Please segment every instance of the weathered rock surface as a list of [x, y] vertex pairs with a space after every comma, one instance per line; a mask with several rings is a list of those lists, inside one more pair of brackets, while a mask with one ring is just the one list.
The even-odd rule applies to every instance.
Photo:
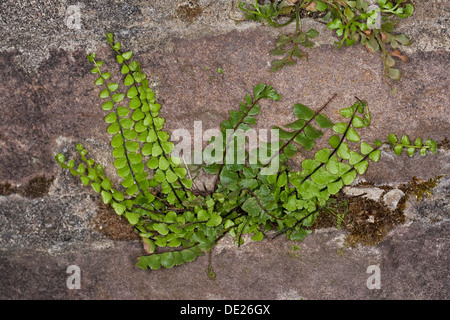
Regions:
[[[53, 159], [56, 152], [73, 153], [75, 143], [82, 142], [93, 157], [107, 167], [112, 165], [108, 135], [90, 69], [85, 57], [87, 52], [95, 51], [114, 69], [113, 57], [105, 46], [105, 31], [113, 31], [124, 45], [135, 53], [163, 105], [167, 131], [183, 128], [193, 132], [194, 121], [202, 121], [203, 130], [215, 128], [258, 82], [272, 84], [283, 97], [278, 103], [262, 103], [262, 113], [257, 122], [258, 129], [293, 121], [292, 105], [299, 102], [314, 108], [321, 107], [335, 92], [339, 95], [328, 107], [329, 116], [337, 121], [339, 109], [352, 104], [355, 96], [368, 101], [372, 114], [372, 126], [362, 134], [365, 141], [386, 137], [391, 132], [436, 139], [440, 145], [437, 156], [397, 156], [383, 150], [381, 162], [370, 166], [364, 180], [378, 187], [405, 184], [415, 175], [424, 180], [449, 172], [448, 130], [450, 122], [448, 107], [449, 77], [448, 4], [439, 0], [417, 2], [414, 16], [400, 24], [401, 30], [413, 38], [413, 45], [406, 49], [410, 62], [401, 66], [403, 77], [397, 86], [399, 94], [392, 96], [384, 82], [381, 58], [357, 46], [339, 50], [333, 44], [332, 33], [316, 22], [306, 19], [304, 27], [313, 27], [320, 31], [317, 47], [310, 50], [309, 60], [270, 74], [268, 50], [275, 44], [277, 31], [248, 22], [237, 24], [230, 18], [239, 19], [239, 12], [229, 1], [219, 0], [202, 10], [209, 1], [194, 2], [189, 11], [182, 1], [52, 1], [40, 0], [33, 5], [15, 1], [0, 1], [0, 104], [3, 120], [0, 124], [0, 262], [0, 299], [11, 299], [307, 299], [448, 299], [449, 275], [449, 180], [447, 175], [440, 180], [431, 197], [417, 202], [411, 198], [405, 207], [406, 223], [391, 231], [384, 241], [373, 247], [342, 248], [344, 233], [336, 229], [317, 230], [300, 244], [300, 250], [281, 237], [272, 242], [248, 243], [236, 249], [226, 238], [214, 252], [213, 263], [217, 278], [213, 281], [206, 276], [207, 256], [171, 270], [145, 271], [135, 268], [136, 257], [144, 253], [141, 244], [126, 233], [123, 224], [116, 222], [116, 234], [106, 233], [95, 219], [104, 214], [98, 197], [69, 174], [58, 169]], [[66, 285], [68, 265], [78, 265], [83, 273], [81, 290], [69, 290]], [[369, 265], [379, 265], [381, 272], [381, 289], [368, 289], [366, 285]], [[70, 23], [79, 21], [80, 30]], [[39, 185], [35, 178], [46, 177]]]

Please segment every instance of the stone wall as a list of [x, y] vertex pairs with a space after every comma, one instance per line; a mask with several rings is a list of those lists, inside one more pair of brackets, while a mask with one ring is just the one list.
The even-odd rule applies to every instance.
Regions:
[[[237, 249], [227, 237], [214, 249], [213, 259], [216, 281], [206, 276], [207, 255], [194, 262], [168, 270], [144, 271], [134, 267], [138, 255], [144, 254], [142, 246], [125, 221], [100, 204], [99, 197], [66, 172], [60, 170], [52, 158], [58, 152], [73, 153], [75, 144], [80, 141], [104, 166], [112, 166], [108, 136], [86, 54], [95, 50], [114, 69], [113, 59], [104, 37], [107, 32], [114, 32], [125, 48], [133, 51], [147, 74], [160, 102], [168, 131], [183, 128], [193, 131], [193, 121], [202, 121], [203, 129], [215, 128], [258, 82], [272, 84], [283, 97], [278, 103], [263, 103], [257, 128], [267, 128], [292, 121], [292, 105], [298, 102], [317, 109], [336, 92], [338, 96], [329, 107], [330, 118], [338, 119], [338, 109], [352, 104], [355, 96], [368, 101], [372, 114], [372, 124], [363, 137], [368, 141], [386, 137], [390, 132], [405, 133], [413, 137], [433, 138], [439, 142], [438, 155], [424, 158], [383, 152], [381, 161], [369, 167], [363, 181], [381, 190], [396, 189], [417, 177], [426, 180], [449, 172], [448, 130], [450, 122], [448, 111], [449, 68], [448, 4], [442, 0], [417, 1], [414, 15], [400, 24], [399, 28], [413, 39], [413, 44], [405, 50], [410, 62], [401, 66], [403, 77], [397, 86], [399, 92], [393, 96], [384, 82], [382, 62], [379, 56], [370, 54], [361, 46], [339, 49], [333, 45], [333, 34], [322, 25], [310, 19], [304, 21], [305, 28], [313, 27], [320, 32], [316, 48], [311, 49], [308, 61], [270, 74], [268, 49], [273, 47], [279, 31], [249, 22], [234, 23], [242, 16], [233, 1], [134, 0], [130, 1], [16, 1], [2, 0], [0, 5], [0, 103], [2, 118], [0, 128], [0, 298], [9, 299], [310, 299], [448, 299], [449, 231], [449, 180], [447, 175], [440, 179], [431, 196], [418, 202], [411, 196], [406, 202], [405, 223], [395, 228], [376, 246], [343, 247], [345, 232], [334, 228], [320, 228], [301, 243], [296, 245], [280, 237], [273, 241], [249, 242]], [[82, 271], [81, 290], [69, 290], [66, 285], [68, 265], [78, 265]], [[369, 265], [379, 265], [381, 272], [381, 289], [369, 290], [366, 285]]]

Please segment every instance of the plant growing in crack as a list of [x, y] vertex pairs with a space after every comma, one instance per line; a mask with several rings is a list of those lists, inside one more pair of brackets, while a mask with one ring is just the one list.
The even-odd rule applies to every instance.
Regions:
[[[295, 21], [296, 25], [294, 34], [282, 34], [276, 44], [276, 48], [270, 51], [270, 55], [283, 56], [283, 59], [276, 59], [272, 61], [272, 72], [279, 70], [285, 66], [293, 65], [298, 61], [294, 58], [306, 60], [308, 55], [301, 49], [314, 47], [313, 39], [319, 34], [314, 28], [305, 32], [302, 28], [301, 23], [302, 15], [307, 15], [311, 13], [318, 13], [316, 20], [327, 25], [328, 29], [334, 30], [340, 40], [335, 42], [338, 47], [349, 46], [358, 43], [365, 46], [369, 52], [374, 53], [381, 51], [384, 68], [384, 77], [387, 84], [392, 87], [390, 80], [399, 81], [402, 73], [396, 67], [397, 59], [405, 63], [409, 60], [399, 49], [399, 45], [408, 46], [412, 43], [409, 38], [404, 34], [397, 35], [393, 33], [398, 22], [398, 18], [405, 19], [412, 15], [414, 11], [413, 5], [406, 0], [378, 0], [377, 5], [371, 5], [365, 0], [352, 1], [348, 0], [289, 0], [281, 1], [273, 0], [265, 4], [260, 4], [259, 0], [255, 0], [254, 4], [240, 2], [239, 7], [244, 13], [246, 19], [265, 23], [272, 27], [279, 28], [289, 25]], [[391, 91], [396, 92], [393, 86]]]
[[[114, 186], [101, 164], [87, 157], [87, 150], [80, 144], [76, 144], [80, 162], [77, 166], [74, 159], [67, 160], [63, 153], [56, 154], [57, 163], [99, 194], [103, 202], [111, 206], [117, 214], [126, 217], [144, 243], [149, 255], [140, 256], [137, 266], [144, 269], [170, 268], [193, 260], [212, 249], [228, 233], [239, 247], [244, 241], [243, 234], [250, 234], [253, 241], [272, 239], [284, 234], [288, 239], [299, 241], [306, 237], [319, 212], [335, 197], [344, 186], [352, 184], [358, 174], [363, 175], [371, 162], [379, 162], [382, 145], [392, 146], [398, 155], [400, 148], [406, 148], [410, 157], [417, 149], [423, 157], [429, 152], [436, 153], [436, 143], [431, 140], [416, 140], [413, 146], [405, 137], [399, 143], [392, 133], [385, 142], [375, 140], [372, 144], [362, 141], [360, 132], [370, 125], [371, 117], [367, 103], [357, 98], [352, 106], [339, 110], [345, 121], [334, 123], [323, 113], [337, 95], [328, 98], [316, 111], [298, 102], [292, 108], [297, 120], [282, 127], [273, 128], [279, 138], [268, 142], [261, 142], [253, 151], [246, 147], [245, 136], [256, 123], [256, 117], [261, 113], [260, 102], [265, 101], [278, 101], [282, 97], [270, 85], [257, 84], [240, 104], [238, 110], [230, 110], [230, 118], [221, 123], [220, 132], [203, 151], [205, 162], [201, 169], [216, 177], [213, 188], [201, 192], [194, 186], [191, 174], [182, 160], [172, 155], [174, 143], [170, 141], [170, 135], [164, 128], [165, 119], [159, 114], [160, 107], [144, 73], [130, 51], [123, 51], [120, 42], [116, 42], [109, 32], [107, 39], [116, 57], [122, 80], [115, 82], [111, 72], [104, 70], [104, 62], [91, 53], [87, 58], [93, 65], [92, 73], [96, 75], [95, 84], [100, 87], [99, 96], [103, 101], [101, 107], [105, 112], [106, 131], [111, 135], [112, 154], [117, 175], [121, 178], [121, 186]], [[291, 169], [287, 160], [297, 155], [301, 149], [311, 151], [323, 136], [325, 130], [332, 130], [333, 134], [328, 141], [329, 146], [316, 151], [313, 157], [304, 159], [299, 170]], [[215, 275], [210, 262], [208, 273], [211, 277]], [[243, 156], [244, 161], [237, 161]]]

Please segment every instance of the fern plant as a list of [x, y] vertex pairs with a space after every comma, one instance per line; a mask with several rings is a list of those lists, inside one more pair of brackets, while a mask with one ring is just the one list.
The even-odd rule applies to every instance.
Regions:
[[[417, 138], [412, 146], [405, 134], [399, 143], [392, 133], [385, 142], [377, 140], [370, 144], [361, 140], [360, 132], [370, 125], [371, 118], [367, 103], [356, 98], [354, 105], [339, 111], [345, 121], [334, 123], [323, 113], [336, 94], [316, 111], [300, 103], [294, 105], [293, 112], [298, 120], [280, 127], [273, 128], [279, 139], [259, 145], [256, 150], [246, 149], [244, 136], [256, 122], [256, 116], [261, 112], [259, 104], [262, 100], [278, 101], [282, 97], [270, 86], [260, 83], [244, 99], [237, 110], [231, 110], [229, 119], [222, 122], [220, 132], [203, 151], [206, 161], [202, 168], [206, 173], [216, 176], [213, 189], [199, 193], [188, 176], [187, 167], [182, 165], [180, 159], [171, 155], [174, 146], [167, 131], [163, 130], [165, 119], [159, 115], [161, 105], [156, 102], [154, 91], [149, 86], [147, 78], [130, 51], [122, 51], [120, 42], [115, 42], [110, 32], [107, 39], [116, 57], [122, 79], [114, 82], [111, 72], [104, 70], [104, 62], [91, 53], [87, 58], [93, 65], [91, 72], [96, 75], [95, 84], [100, 87], [99, 96], [103, 101], [101, 107], [105, 112], [106, 131], [111, 135], [112, 154], [117, 175], [121, 178], [121, 186], [114, 186], [101, 165], [87, 155], [87, 151], [80, 143], [75, 147], [80, 156], [78, 165], [60, 152], [56, 156], [57, 163], [99, 194], [103, 202], [110, 205], [118, 215], [125, 216], [146, 245], [149, 254], [140, 257], [137, 266], [144, 269], [170, 268], [190, 261], [210, 250], [227, 234], [233, 236], [238, 247], [244, 242], [243, 234], [251, 234], [251, 240], [257, 241], [285, 234], [288, 239], [300, 241], [307, 235], [319, 212], [346, 185], [350, 185], [358, 174], [364, 174], [370, 162], [379, 162], [382, 145], [391, 146], [398, 155], [405, 148], [411, 157], [417, 149], [423, 157], [429, 152], [436, 153], [436, 143], [428, 138], [424, 144]], [[316, 151], [313, 158], [302, 160], [302, 170], [290, 169], [288, 160], [296, 155], [300, 149], [312, 150], [318, 140], [322, 138], [324, 130], [332, 130], [334, 134], [328, 139], [329, 146]], [[244, 156], [244, 161], [237, 161], [238, 156]], [[275, 235], [269, 236], [269, 231], [275, 231]]]
[[414, 6], [406, 0], [378, 0], [377, 5], [371, 5], [365, 0], [288, 0], [280, 1], [274, 0], [267, 4], [262, 5], [256, 0], [254, 4], [239, 2], [239, 7], [244, 13], [246, 19], [266, 23], [273, 27], [280, 28], [295, 22], [296, 28], [294, 34], [284, 34], [280, 36], [276, 44], [276, 48], [270, 51], [270, 54], [284, 58], [272, 60], [272, 73], [286, 66], [293, 65], [297, 62], [296, 58], [307, 60], [307, 53], [301, 49], [314, 47], [313, 39], [319, 34], [314, 28], [305, 32], [301, 27], [301, 13], [319, 13], [320, 20], [318, 21], [327, 25], [328, 29], [334, 30], [340, 40], [334, 43], [340, 48], [344, 45], [349, 46], [358, 43], [365, 46], [369, 52], [374, 53], [380, 50], [384, 66], [384, 77], [387, 84], [391, 86], [389, 79], [396, 81], [401, 79], [401, 71], [395, 67], [397, 59], [406, 63], [409, 59], [398, 50], [400, 45], [409, 46], [412, 41], [404, 34], [397, 35], [393, 33], [399, 19], [406, 19], [414, 13]]

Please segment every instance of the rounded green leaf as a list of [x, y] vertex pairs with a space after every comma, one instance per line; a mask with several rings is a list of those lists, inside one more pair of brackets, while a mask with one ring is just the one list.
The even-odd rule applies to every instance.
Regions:
[[102, 85], [104, 83], [104, 79], [101, 77], [100, 77], [96, 79], [95, 84], [96, 85]]
[[128, 118], [123, 118], [119, 120], [120, 124], [121, 125], [123, 129], [131, 129], [134, 125], [134, 121], [132, 119]]
[[99, 95], [100, 98], [104, 99], [109, 97], [110, 95], [109, 91], [106, 89], [105, 89], [101, 91]]
[[[353, 106], [351, 107], [340, 109], [339, 113], [344, 117], [349, 119], [350, 118], [352, 117], [355, 111], [354, 107]], [[342, 133], [344, 132], [339, 132]]]
[[135, 109], [141, 106], [142, 104], [140, 99], [138, 99], [140, 98], [136, 96], [132, 98], [129, 103], [129, 107], [132, 109]]
[[102, 109], [106, 111], [108, 111], [112, 109], [113, 109], [114, 105], [112, 101], [108, 101], [102, 104]]
[[298, 103], [294, 105], [293, 113], [294, 112], [297, 117], [302, 119], [308, 121], [313, 118], [313, 117], [315, 114], [315, 112], [306, 106]]
[[316, 3], [316, 9], [319, 11], [325, 11], [328, 7], [326, 3], [322, 1], [316, 0], [313, 1]]
[[308, 124], [304, 130], [306, 137], [313, 140], [317, 139], [323, 135], [323, 132], [319, 130], [312, 126], [313, 125]]
[[112, 199], [112, 195], [108, 192], [103, 190], [102, 192], [101, 190], [101, 195], [103, 203], [108, 204]]
[[138, 134], [135, 130], [123, 130], [123, 137], [128, 140], [133, 140], [137, 138]]
[[98, 193], [101, 191], [101, 187], [99, 183], [92, 183], [91, 185], [94, 191]]
[[143, 157], [141, 154], [137, 153], [130, 153], [127, 155], [129, 160], [131, 164], [136, 164], [141, 162]]
[[172, 252], [165, 252], [161, 254], [160, 262], [163, 267], [167, 268], [171, 268], [175, 265], [175, 261], [173, 257]]
[[162, 235], [167, 235], [169, 231], [167, 228], [166, 224], [160, 223], [156, 223], [154, 224], [153, 225], [153, 229]]
[[145, 156], [150, 156], [148, 155], [152, 154], [152, 152], [153, 144], [151, 143], [145, 143], [141, 151], [141, 153]]
[[118, 83], [109, 83], [107, 86], [108, 89], [112, 92], [116, 91], [117, 90], [119, 86]]
[[165, 141], [166, 142], [161, 142], [161, 147], [162, 145], [163, 150], [166, 154], [170, 154], [173, 151], [174, 147], [174, 143]]
[[159, 144], [155, 143], [152, 148], [152, 155], [153, 157], [157, 157], [163, 153], [163, 151], [161, 147], [160, 148]]
[[114, 148], [112, 153], [114, 158], [124, 157], [123, 156], [125, 155], [125, 148], [122, 146], [121, 146], [117, 148]]
[[364, 122], [363, 121], [360, 117], [356, 115], [352, 120], [352, 126], [356, 128], [361, 128], [365, 126]]
[[364, 155], [366, 155], [373, 151], [374, 150], [372, 146], [367, 143], [363, 142], [362, 142], [360, 146], [361, 153]]
[[360, 141], [360, 137], [359, 135], [353, 127], [350, 127], [347, 132], [346, 135], [347, 140], [353, 142], [358, 142]]
[[313, 171], [314, 170], [321, 165], [321, 162], [318, 161], [313, 159], [306, 159], [302, 161], [302, 168], [305, 170]]
[[124, 98], [124, 94], [120, 93], [116, 93], [118, 94], [113, 94], [112, 98], [114, 102], [118, 103], [119, 102], [123, 100]]
[[400, 70], [393, 68], [388, 68], [388, 72], [389, 76], [392, 80], [399, 81], [401, 77], [401, 73]]
[[415, 146], [420, 147], [422, 147], [423, 143], [421, 138], [419, 136], [415, 141]]
[[131, 51], [127, 51], [127, 52], [122, 53], [122, 57], [126, 60], [127, 60], [131, 59], [132, 55], [132, 52]]
[[133, 113], [132, 115], [132, 119], [135, 121], [138, 121], [144, 119], [145, 115], [140, 109], [136, 109]]
[[122, 204], [117, 202], [113, 202], [111, 205], [115, 211], [118, 215], [122, 215], [125, 211], [126, 209], [125, 205]]
[[122, 192], [115, 190], [114, 191], [112, 194], [113, 198], [118, 201], [122, 201], [124, 200], [124, 196]]
[[124, 143], [122, 136], [119, 134], [118, 134], [114, 136], [111, 141], [111, 145], [115, 148], [117, 148], [123, 145], [123, 141]]
[[126, 142], [125, 143], [125, 147], [128, 152], [135, 152], [139, 150], [140, 146], [138, 142], [132, 141], [128, 141]]
[[330, 136], [329, 143], [332, 148], [337, 148], [339, 146], [340, 142], [340, 137], [337, 135], [333, 135], [331, 138]]
[[168, 182], [171, 183], [175, 182], [178, 178], [178, 177], [172, 170], [168, 169], [166, 172], [166, 177]]
[[348, 172], [343, 175], [342, 176], [342, 180], [345, 185], [349, 185], [352, 184], [355, 179], [357, 175], [356, 171], [352, 170], [353, 171]]
[[347, 128], [347, 123], [342, 122], [335, 124], [333, 127], [333, 131], [340, 134], [344, 134], [346, 132]]
[[119, 54], [120, 55], [116, 55], [117, 62], [120, 64], [121, 64], [125, 61], [124, 60], [123, 56]]
[[131, 173], [129, 174], [125, 177], [124, 178], [122, 181], [121, 185], [125, 188], [129, 188], [134, 185], [134, 180], [132, 175]]
[[376, 150], [372, 152], [369, 155], [369, 159], [373, 161], [374, 162], [378, 162], [381, 156], [381, 150]]
[[394, 147], [394, 150], [395, 154], [400, 155], [402, 153], [403, 147], [402, 145], [398, 145]]
[[327, 189], [330, 194], [334, 195], [338, 193], [342, 188], [344, 184], [343, 183], [342, 179], [341, 179], [336, 182], [328, 183], [327, 185]]
[[157, 157], [154, 157], [149, 160], [148, 159], [147, 165], [149, 168], [154, 170], [158, 168], [159, 164], [159, 162]]
[[110, 134], [116, 134], [120, 131], [120, 127], [118, 122], [116, 122], [112, 123], [107, 129], [107, 132]]
[[368, 167], [368, 162], [369, 161], [365, 160], [354, 165], [354, 167], [360, 175], [361, 175], [365, 173]]
[[363, 159], [363, 155], [362, 157], [359, 153], [352, 151], [351, 150], [350, 155], [349, 164], [352, 165], [354, 165], [361, 161]]
[[337, 150], [337, 156], [338, 156], [343, 159], [347, 159], [346, 160], [350, 159], [350, 151], [348, 146], [345, 142], [341, 144]]
[[170, 166], [170, 164], [168, 160], [164, 157], [160, 157], [159, 160], [159, 165], [158, 163], [159, 168], [161, 168], [163, 170], [167, 170]]
[[429, 139], [427, 139], [425, 143], [425, 145], [429, 147], [431, 152], [434, 154], [438, 153], [437, 152], [437, 145], [436, 141]]
[[164, 173], [161, 169], [158, 168], [155, 173], [154, 175], [154, 179], [159, 182], [164, 182], [166, 179], [166, 177]]
[[390, 133], [392, 134], [389, 134], [388, 139], [389, 142], [393, 144], [398, 142], [398, 140], [395, 134], [394, 133]]
[[[286, 172], [282, 172], [284, 173], [280, 174], [278, 178], [276, 183], [277, 185], [277, 187], [282, 187], [286, 185], [287, 181], [287, 176]], [[256, 182], [256, 180], [252, 179], [253, 180]]]
[[420, 154], [423, 156], [426, 156], [427, 152], [427, 148], [426, 147], [422, 147], [420, 150]]
[[401, 139], [401, 143], [406, 146], [406, 145], [410, 145], [410, 141], [407, 135], [403, 135]]
[[334, 125], [332, 121], [329, 118], [322, 114], [320, 114], [315, 117], [315, 119], [316, 123], [322, 128], [329, 128], [333, 126]]
[[315, 157], [316, 160], [322, 162], [322, 163], [326, 163], [330, 157], [331, 151], [329, 148], [325, 148], [316, 152], [314, 157]]
[[61, 164], [65, 162], [65, 157], [62, 153], [58, 153], [55, 157], [55, 159], [57, 162], [57, 163]]
[[118, 158], [114, 161], [114, 166], [118, 169], [122, 168], [126, 166], [127, 166], [127, 160], [125, 156]]
[[113, 112], [109, 113], [105, 118], [105, 122], [108, 123], [113, 123], [117, 121], [117, 117], [115, 113]]
[[101, 186], [104, 190], [111, 190], [111, 181], [107, 178], [106, 178], [102, 181]]
[[180, 179], [181, 183], [188, 189], [191, 189], [193, 185], [193, 181], [189, 179]]
[[133, 85], [135, 81], [132, 75], [130, 74], [129, 74], [125, 77], [124, 81], [124, 85], [129, 86]]
[[222, 221], [222, 217], [220, 215], [212, 214], [209, 220], [206, 224], [209, 227], [215, 227], [219, 225]]
[[130, 196], [132, 196], [136, 194], [139, 190], [137, 185], [135, 184], [133, 184], [133, 185], [126, 189], [126, 193]]
[[130, 69], [129, 68], [125, 63], [124, 65], [122, 65], [121, 69], [121, 73], [124, 74], [125, 74], [129, 73]]
[[331, 156], [326, 164], [326, 170], [333, 174], [338, 174], [339, 170], [339, 162], [336, 156], [332, 155], [334, 156]]
[[89, 184], [90, 180], [87, 176], [81, 176], [80, 179], [83, 185], [86, 186]]

